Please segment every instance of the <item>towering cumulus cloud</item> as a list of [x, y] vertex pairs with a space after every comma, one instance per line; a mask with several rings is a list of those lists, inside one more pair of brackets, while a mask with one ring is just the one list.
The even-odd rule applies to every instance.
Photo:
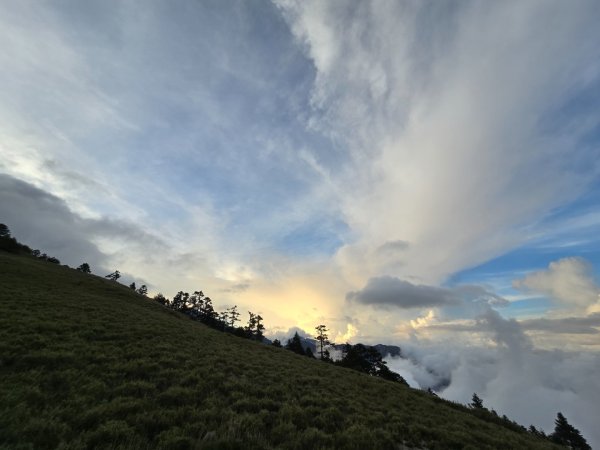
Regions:
[[[409, 244], [401, 257], [403, 274], [415, 276], [426, 282], [438, 282], [452, 272], [489, 259], [526, 239], [522, 225], [576, 195], [595, 176], [593, 161], [596, 148], [580, 144], [597, 122], [588, 115], [593, 112], [584, 104], [573, 104], [573, 98], [594, 94], [599, 73], [589, 65], [599, 57], [600, 37], [593, 24], [598, 16], [598, 5], [593, 2], [460, 2], [329, 2], [276, 1], [297, 40], [314, 65], [316, 76], [312, 93], [313, 114], [309, 125], [346, 144], [352, 159], [332, 174], [333, 181], [345, 195], [341, 199], [344, 217], [360, 239], [340, 250], [339, 259], [348, 269], [363, 262], [361, 256], [385, 242], [401, 239]], [[390, 275], [384, 262], [370, 264], [373, 269]], [[578, 158], [571, 158], [576, 147]]]

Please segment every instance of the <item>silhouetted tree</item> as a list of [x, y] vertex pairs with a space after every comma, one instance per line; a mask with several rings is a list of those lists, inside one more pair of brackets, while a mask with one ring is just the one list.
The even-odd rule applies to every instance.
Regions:
[[172, 302], [171, 303], [171, 308], [175, 310], [184, 311], [184, 313], [187, 309], [187, 303], [189, 298], [189, 294], [182, 291], [179, 291], [173, 298]]
[[558, 444], [566, 446], [574, 450], [591, 450], [591, 448], [587, 442], [582, 436], [578, 430], [568, 423], [567, 419], [559, 412], [555, 421], [555, 429], [551, 436], [551, 440]]
[[121, 276], [119, 271], [117, 269], [116, 271], [112, 273], [105, 276], [105, 278], [107, 278], [112, 281], [117, 281]]
[[483, 402], [481, 398], [475, 393], [474, 393], [472, 397], [472, 401], [469, 406], [475, 409], [483, 409]]
[[199, 310], [201, 319], [205, 323], [211, 325], [215, 324], [217, 316], [217, 313], [214, 308], [210, 297], [204, 297], [204, 300]]
[[137, 293], [141, 295], [146, 296], [148, 291], [148, 290], [146, 285], [142, 285], [137, 289]]
[[228, 315], [227, 311], [226, 311], [219, 313], [219, 321], [221, 322], [222, 330], [225, 331], [225, 329], [228, 324]]
[[275, 347], [281, 348], [282, 347], [281, 343], [278, 339], [274, 339], [271, 345]]
[[538, 437], [542, 437], [540, 433], [534, 425], [530, 425], [528, 429], [529, 433], [533, 434], [533, 435]]
[[41, 251], [37, 249], [36, 249], [31, 252], [31, 255], [37, 258], [39, 258], [41, 255]]
[[55, 257], [47, 257], [46, 260], [47, 262], [55, 264], [60, 264], [60, 260]]
[[377, 350], [371, 347], [366, 346], [362, 344], [351, 345], [347, 343], [344, 347], [343, 352], [343, 357], [340, 361], [340, 365], [362, 372], [372, 375], [376, 375], [377, 371], [377, 363], [382, 360], [381, 356]]
[[302, 355], [306, 355], [306, 354], [302, 345], [300, 337], [297, 332], [296, 332], [292, 338], [288, 340], [285, 346], [285, 348], [298, 354]]
[[257, 315], [255, 319], [255, 327], [254, 334], [257, 340], [262, 340], [263, 336], [263, 333], [265, 329], [264, 325], [262, 323], [263, 319], [261, 315]]
[[327, 330], [325, 325], [321, 324], [322, 325], [319, 325], [315, 328], [317, 332], [316, 340], [319, 341], [320, 349], [320, 359], [324, 360], [324, 346], [328, 345], [331, 343], [328, 339]]
[[194, 291], [191, 296], [189, 296], [187, 303], [191, 313], [191, 316], [195, 318], [200, 319], [201, 311], [204, 307], [205, 296], [203, 291]]
[[135, 291], [136, 290], [136, 286], [135, 282], [132, 282], [129, 286], [129, 288]]
[[259, 314], [255, 314], [249, 311], [248, 310], [249, 317], [247, 326], [245, 328], [246, 334], [247, 332], [248, 337], [254, 338], [258, 340], [262, 340], [264, 328], [264, 326], [262, 323], [263, 318]]
[[307, 347], [305, 351], [305, 354], [307, 357], [315, 359], [314, 353], [310, 347]]
[[16, 238], [11, 236], [11, 233], [7, 225], [3, 224], [0, 224], [0, 250], [6, 251], [12, 253], [17, 253], [32, 254], [32, 250], [27, 246], [18, 242]]
[[163, 305], [167, 305], [169, 304], [169, 300], [161, 293], [159, 293], [155, 295], [153, 299], [157, 302]]
[[232, 328], [235, 328], [235, 323], [239, 321], [239, 318], [240, 314], [237, 310], [237, 305], [234, 305], [234, 306], [230, 308], [227, 310], [230, 322], [231, 323], [229, 323]]
[[81, 272], [89, 274], [91, 271], [89, 264], [84, 262], [79, 266], [75, 269]]
[[343, 357], [338, 364], [370, 375], [380, 377], [391, 381], [395, 381], [407, 385], [406, 381], [398, 374], [390, 370], [378, 350], [373, 347], [361, 344], [357, 344], [353, 346], [347, 343], [344, 347], [343, 352]]

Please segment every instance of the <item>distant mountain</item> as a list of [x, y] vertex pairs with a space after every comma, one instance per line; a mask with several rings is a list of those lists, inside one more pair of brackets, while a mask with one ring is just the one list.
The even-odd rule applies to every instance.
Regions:
[[384, 359], [386, 356], [393, 357], [403, 357], [400, 346], [390, 345], [378, 344], [373, 346], [376, 350], [377, 349]]
[[[403, 357], [401, 352], [401, 348], [398, 346], [381, 344], [371, 345], [365, 345], [368, 347], [372, 347], [376, 349], [380, 353], [383, 358], [390, 357]], [[335, 350], [343, 351], [345, 344], [337, 344], [332, 346]]]

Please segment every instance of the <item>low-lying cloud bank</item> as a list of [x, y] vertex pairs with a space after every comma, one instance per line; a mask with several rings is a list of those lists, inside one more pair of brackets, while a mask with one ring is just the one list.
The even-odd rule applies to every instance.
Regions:
[[[457, 339], [451, 343], [423, 341], [415, 337], [411, 342], [402, 346], [403, 358], [387, 358], [389, 367], [403, 376], [414, 387], [436, 389], [442, 397], [468, 404], [474, 391], [483, 398], [485, 406], [509, 417], [526, 426], [532, 424], [550, 433], [553, 429], [553, 421], [558, 411], [562, 412], [582, 433], [594, 448], [600, 445], [600, 431], [596, 426], [600, 411], [600, 354], [593, 352], [583, 352], [552, 350], [542, 350], [534, 346], [524, 330], [553, 322], [527, 321], [523, 327], [517, 320], [506, 319], [491, 308], [475, 321], [478, 332], [484, 332], [491, 341], [491, 345], [473, 345], [463, 344]], [[586, 325], [597, 324], [598, 317], [585, 318]]]

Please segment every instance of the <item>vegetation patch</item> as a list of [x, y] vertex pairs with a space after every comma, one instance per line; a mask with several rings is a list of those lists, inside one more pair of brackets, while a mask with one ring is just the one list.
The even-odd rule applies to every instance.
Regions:
[[403, 384], [301, 356], [290, 351], [222, 333], [172, 310], [114, 281], [29, 256], [0, 252], [0, 448], [209, 449], [259, 449], [398, 448], [401, 444], [430, 449], [553, 448], [553, 443], [518, 426], [508, 427], [489, 412], [447, 402], [427, 393], [409, 388]]

